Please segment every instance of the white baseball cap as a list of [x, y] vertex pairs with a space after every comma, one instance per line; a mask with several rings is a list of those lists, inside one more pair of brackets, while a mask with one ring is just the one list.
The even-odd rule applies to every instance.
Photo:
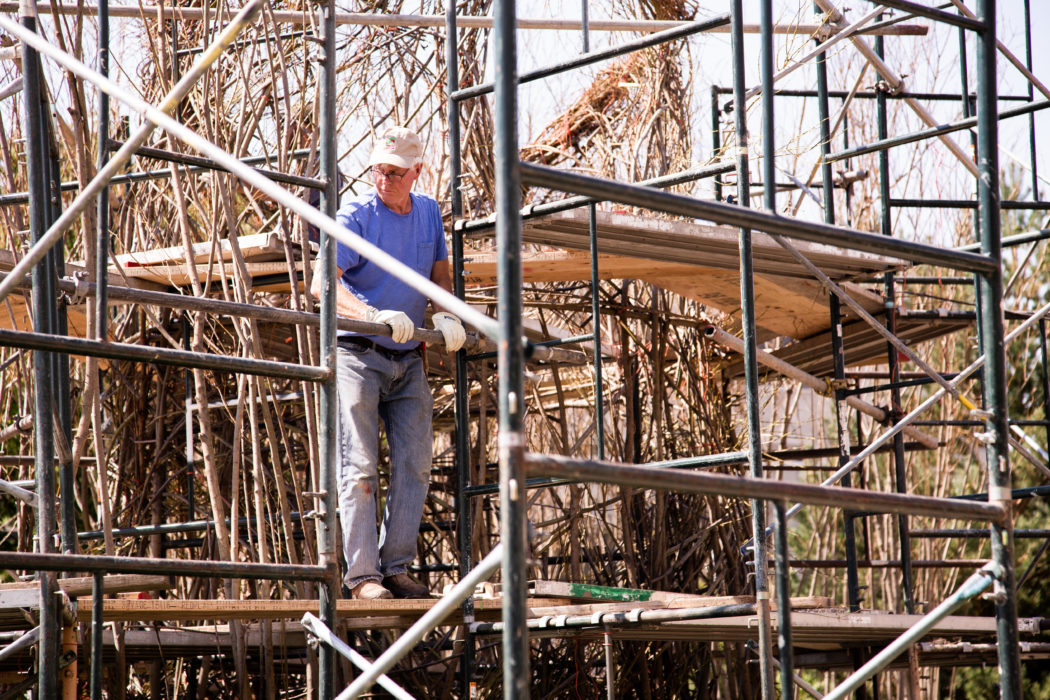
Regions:
[[374, 143], [369, 165], [389, 164], [404, 168], [410, 168], [420, 161], [422, 153], [422, 148], [420, 140], [417, 134], [411, 130], [400, 126], [388, 128], [380, 134]]

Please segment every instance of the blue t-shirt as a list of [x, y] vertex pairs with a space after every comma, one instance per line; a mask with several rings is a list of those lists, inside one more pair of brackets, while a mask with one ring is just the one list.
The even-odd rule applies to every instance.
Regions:
[[[376, 192], [356, 197], [341, 207], [335, 219], [345, 227], [429, 279], [435, 262], [447, 259], [448, 255], [440, 211], [437, 201], [423, 195], [411, 194], [412, 209], [408, 214], [395, 213], [382, 203]], [[337, 242], [336, 266], [344, 272], [338, 282], [361, 301], [377, 309], [404, 311], [417, 327], [422, 327], [428, 298], [341, 243]], [[384, 336], [364, 336], [385, 347], [397, 350], [411, 349], [418, 345], [417, 341], [399, 344]], [[339, 336], [360, 335], [341, 331]]]

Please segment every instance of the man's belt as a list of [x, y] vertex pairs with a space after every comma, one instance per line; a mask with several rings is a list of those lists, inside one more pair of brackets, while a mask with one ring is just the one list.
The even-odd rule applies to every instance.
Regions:
[[421, 344], [414, 348], [403, 350], [395, 350], [376, 343], [371, 339], [361, 336], [343, 336], [338, 339], [339, 344], [351, 345], [374, 350], [390, 359], [402, 359], [409, 355], [419, 353], [421, 348]]

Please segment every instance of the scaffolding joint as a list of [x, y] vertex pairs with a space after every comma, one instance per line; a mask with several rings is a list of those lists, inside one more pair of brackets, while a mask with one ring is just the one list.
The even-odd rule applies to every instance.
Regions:
[[905, 84], [904, 78], [908, 76], [902, 75], [898, 77], [895, 83], [885, 80], [880, 80], [875, 83], [875, 91], [886, 93], [887, 95], [895, 97], [904, 92]]

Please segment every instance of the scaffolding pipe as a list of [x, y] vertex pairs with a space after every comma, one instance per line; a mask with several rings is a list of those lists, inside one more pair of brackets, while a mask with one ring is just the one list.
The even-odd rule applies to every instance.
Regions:
[[878, 5], [904, 11], [908, 13], [977, 32], [985, 31], [985, 24], [970, 17], [954, 14], [906, 0], [870, 0]]
[[0, 15], [0, 27], [24, 41], [67, 68], [71, 72], [98, 86], [137, 111], [172, 135], [221, 164], [242, 180], [258, 189], [275, 201], [369, 260], [413, 289], [453, 312], [466, 322], [493, 338], [498, 337], [498, 324], [377, 247], [351, 232], [301, 199], [241, 163], [222, 149], [133, 94], [100, 75], [65, 52], [53, 46], [34, 32], [30, 32]]
[[[109, 185], [99, 188], [96, 199], [96, 255], [95, 278], [97, 285], [97, 293], [95, 301], [96, 340], [104, 342], [108, 339], [108, 326], [109, 316], [107, 291], [108, 283], [108, 269], [111, 243], [109, 227], [110, 223]], [[98, 119], [96, 149], [96, 173], [100, 173], [105, 169], [108, 156], [107, 146], [110, 132], [110, 104], [109, 95], [100, 90], [98, 98]], [[101, 76], [109, 77], [110, 47], [109, 0], [99, 0], [98, 11], [98, 70]]]
[[[323, 381], [332, 374], [328, 368], [273, 361], [189, 351], [124, 343], [102, 342], [67, 336], [0, 329], [0, 346], [11, 346], [58, 353], [99, 357], [219, 371], [240, 372], [255, 375], [309, 381]], [[49, 412], [49, 407], [42, 410], [38, 406], [37, 417]]]
[[[173, 7], [161, 5], [123, 5], [110, 8], [111, 17], [140, 19], [144, 16], [161, 20], [179, 19], [185, 21], [223, 20], [233, 16], [231, 11], [192, 7]], [[445, 15], [356, 13], [338, 12], [335, 18], [337, 25], [377, 26], [382, 27], [444, 27]], [[592, 20], [587, 24], [591, 31], [620, 32], [624, 31], [655, 32], [682, 26], [685, 21], [663, 20]], [[514, 25], [520, 29], [534, 29], [576, 31], [582, 29], [582, 21], [573, 19], [537, 18], [517, 18]], [[97, 6], [89, 4], [79, 5], [62, 5], [43, 2], [35, 4], [38, 14], [52, 14], [94, 16], [97, 12]], [[785, 23], [774, 25], [774, 33], [792, 36], [825, 33], [835, 34], [836, 29], [825, 24], [796, 24]], [[317, 21], [316, 17], [304, 11], [273, 11], [267, 14], [275, 24], [310, 25]], [[870, 33], [900, 36], [924, 36], [929, 32], [925, 25], [897, 25], [871, 28]], [[494, 29], [498, 18], [486, 16], [459, 16], [460, 27], [471, 29]], [[9, 1], [0, 2], [0, 12], [15, 12], [20, 4]], [[758, 24], [744, 24], [744, 33], [757, 34], [761, 30]], [[712, 31], [720, 33], [729, 33], [729, 28], [721, 27]]]
[[996, 562], [989, 562], [960, 586], [955, 592], [902, 635], [888, 645], [879, 653], [825, 696], [825, 700], [840, 700], [847, 697], [930, 631], [937, 623], [983, 591], [996, 580], [1000, 580], [1004, 572]]
[[[829, 485], [837, 482], [877, 451], [898, 432], [903, 430], [919, 416], [935, 404], [947, 393], [945, 389], [939, 387], [936, 392], [926, 399], [918, 406], [898, 421], [862, 450], [849, 462], [841, 467], [822, 482], [823, 485]], [[1003, 346], [1007, 345], [1027, 330], [1050, 312], [1050, 302], [1036, 311], [1003, 339]], [[956, 386], [983, 367], [986, 361], [983, 354], [957, 375], [951, 382]], [[804, 507], [801, 503], [797, 503], [786, 512], [790, 519]], [[1000, 502], [1008, 504], [1009, 500], [1017, 497], [1016, 491], [1005, 490], [1005, 499], [999, 498]]]
[[778, 215], [774, 212], [758, 211], [724, 203], [702, 200], [687, 196], [580, 174], [521, 161], [520, 168], [523, 183], [531, 186], [579, 193], [601, 199], [693, 218], [698, 218], [726, 225], [750, 228], [770, 233], [779, 233], [791, 238], [896, 257], [916, 263], [923, 263], [974, 272], [984, 272], [994, 269], [995, 263], [987, 257], [898, 239], [887, 239], [881, 235]]
[[[827, 382], [796, 367], [767, 352], [759, 350], [757, 354], [757, 360], [764, 365], [785, 376], [801, 383], [820, 394], [826, 393], [828, 389]], [[708, 325], [702, 330], [706, 337], [739, 353], [744, 350], [744, 341], [713, 325]], [[847, 396], [844, 401], [849, 406], [883, 424], [890, 418], [886, 411], [855, 396]], [[903, 432], [932, 449], [940, 446], [937, 439], [911, 427], [904, 427]]]
[[[151, 120], [142, 125], [139, 129], [88, 183], [64, 212], [33, 245], [0, 283], [0, 301], [14, 289], [14, 285], [28, 274], [33, 267], [61, 240], [68, 229], [77, 222], [85, 209], [92, 204], [97, 204], [97, 197], [105, 191], [107, 184], [131, 158], [138, 147], [144, 143], [157, 126], [157, 122]], [[225, 49], [254, 18], [263, 6], [262, 0], [251, 0], [237, 15], [182, 79], [174, 86], [155, 109], [167, 116], [221, 55]], [[73, 59], [46, 42], [42, 48], [39, 44], [43, 40], [33, 29], [31, 37], [23, 35], [19, 37], [29, 45], [36, 39], [36, 49], [54, 59], [57, 51], [65, 58]], [[108, 82], [109, 78], [79, 63], [91, 76]], [[11, 21], [0, 16], [0, 25], [13, 33]]]
[[788, 534], [788, 521], [785, 501], [777, 500], [773, 502], [774, 508], [775, 552], [775, 565], [777, 580], [777, 593], [778, 638], [780, 677], [780, 690], [782, 698], [794, 698], [794, 663], [791, 625], [790, 570], [791, 564], [789, 555]]
[[644, 488], [767, 500], [791, 500], [802, 503], [840, 508], [847, 506], [883, 513], [900, 513], [933, 517], [968, 519], [1001, 523], [1007, 516], [1007, 510], [998, 504], [828, 486], [759, 479], [704, 472], [686, 472], [636, 465], [580, 459], [562, 456], [528, 453], [525, 458], [528, 472], [532, 474]]
[[[108, 182], [109, 186], [134, 183], [171, 177], [171, 168], [166, 168], [161, 170], [141, 171], [121, 174], [113, 177]], [[25, 204], [28, 200], [28, 192], [17, 192], [0, 194], [0, 207], [18, 204]], [[239, 160], [247, 165], [253, 165], [274, 160], [277, 156], [250, 156]], [[67, 181], [62, 183], [59, 188], [61, 192], [79, 191], [80, 187], [80, 181]], [[191, 174], [209, 172], [214, 169], [194, 166], [184, 168], [183, 173]], [[288, 154], [289, 158], [303, 157], [309, 153], [309, 149], [299, 149]], [[105, 159], [96, 166], [99, 171], [105, 166]], [[263, 173], [272, 172], [265, 169], [256, 169]]]
[[[825, 162], [832, 163], [850, 158], [920, 141], [930, 138], [973, 128], [977, 125], [977, 117], [969, 117], [945, 124], [939, 125], [926, 129], [888, 138], [884, 137], [864, 145], [845, 150], [835, 152], [825, 158]], [[1025, 105], [1008, 109], [998, 113], [996, 118], [1000, 120], [1029, 114], [1046, 109], [1050, 106], [1050, 100], [1044, 100]]]
[[[903, 90], [903, 79], [890, 68], [872, 49], [862, 38], [854, 36], [849, 39], [866, 60], [874, 66], [892, 91], [898, 91]], [[946, 135], [937, 136], [950, 151], [974, 177], [978, 174], [977, 168], [970, 157], [962, 148]], [[905, 94], [903, 98], [905, 102], [928, 126], [933, 127], [937, 125], [936, 119], [916, 100]], [[817, 4], [837, 22], [841, 21], [842, 13], [834, 6], [830, 0], [815, 0]]]
[[[321, 497], [318, 502], [321, 517], [315, 522], [319, 561], [329, 569], [331, 575], [319, 584], [319, 611], [321, 621], [329, 628], [335, 628], [338, 622], [336, 602], [340, 589], [339, 581], [340, 573], [338, 547], [338, 431], [337, 336], [336, 327], [337, 305], [336, 288], [338, 281], [336, 242], [342, 239], [327, 226], [318, 226], [321, 232], [318, 271], [321, 276], [319, 350], [321, 363], [330, 373], [328, 379], [321, 384], [319, 394], [318, 478]], [[320, 165], [322, 178], [327, 181], [319, 199], [325, 223], [332, 222], [339, 207], [338, 176], [338, 145], [335, 103], [337, 99], [336, 0], [328, 0], [323, 4], [322, 39], [323, 62], [317, 88], [321, 97], [320, 120]], [[336, 693], [336, 673], [335, 652], [329, 645], [320, 650], [318, 668], [318, 700], [330, 700]]]
[[[655, 177], [637, 182], [636, 185], [665, 188], [727, 173], [733, 171], [736, 166], [731, 161], [692, 168], [680, 172]], [[520, 210], [520, 217], [525, 220], [569, 210], [600, 201], [599, 198], [579, 196], [536, 205], [530, 204]], [[496, 222], [496, 214], [468, 221], [456, 221], [453, 229], [467, 233], [490, 229]]]
[[[199, 171], [214, 171], [229, 172], [227, 168], [209, 159], [145, 146], [139, 146], [134, 154], [138, 157], [165, 161], [187, 166], [192, 166]], [[300, 186], [312, 189], [324, 189], [326, 180], [259, 168], [254, 168], [255, 171], [273, 181], [294, 186]], [[111, 150], [117, 150], [123, 147], [124, 142], [111, 140], [107, 143]]]
[[[1048, 99], [1050, 99], [1050, 89], [1037, 78], [1026, 65], [1019, 60], [997, 37], [995, 43], [998, 50], [1027, 80], [1031, 86], [1033, 86]], [[960, 0], [950, 0], [961, 14], [969, 18], [976, 18], [976, 15]], [[1026, 26], [1030, 32], [1030, 22], [1026, 22]]]
[[[455, 483], [456, 539], [459, 556], [459, 577], [466, 577], [473, 567], [473, 512], [468, 491], [471, 484], [470, 425], [470, 405], [467, 355], [465, 347], [455, 353], [454, 400], [455, 433], [454, 438], [456, 479]], [[463, 200], [460, 185], [462, 174], [462, 154], [460, 128], [460, 107], [457, 101], [447, 100], [449, 189], [451, 216], [453, 223], [463, 216]], [[446, 5], [446, 72], [447, 92], [452, 95], [459, 87], [459, 35], [457, 25], [457, 3], [451, 2]], [[461, 687], [467, 695], [473, 694], [476, 650], [474, 635], [466, 628], [462, 641], [462, 659], [459, 669]], [[465, 295], [463, 271], [464, 263], [464, 232], [458, 227], [452, 227], [452, 263], [453, 293], [462, 299]], [[462, 612], [464, 621], [474, 620], [474, 598], [469, 596], [463, 600]]]
[[[30, 192], [29, 209], [30, 241], [35, 247], [43, 236], [49, 219], [50, 186], [47, 161], [48, 142], [43, 101], [45, 90], [39, 56], [30, 43], [21, 44], [24, 87], [23, 131], [25, 139], [27, 185]], [[54, 553], [56, 532], [54, 448], [55, 429], [51, 378], [53, 366], [50, 352], [34, 352], [33, 357], [34, 413], [36, 417], [34, 435], [36, 492], [40, 506], [35, 509], [35, 547], [46, 556]], [[42, 573], [39, 578], [40, 602], [39, 625], [40, 633], [37, 670], [38, 686], [41, 698], [57, 697], [58, 664], [60, 625], [55, 597], [57, 582], [53, 573]], [[55, 274], [52, 260], [41, 257], [28, 267], [35, 268], [32, 287], [33, 327], [53, 332], [52, 315], [55, 299], [47, 292]], [[20, 24], [5, 20], [20, 30], [36, 35], [36, 11], [30, 2], [22, 2], [19, 8]]]
[[[637, 51], [691, 36], [698, 33], [706, 32], [718, 27], [725, 26], [729, 21], [729, 15], [721, 15], [714, 18], [692, 22], [659, 32], [613, 47], [583, 54], [572, 59], [521, 74], [517, 79], [518, 85], [548, 77]], [[460, 89], [450, 94], [451, 99], [458, 102], [477, 97], [493, 92], [495, 82], [486, 82], [468, 88]]]
[[228, 561], [171, 559], [104, 555], [85, 555], [32, 552], [1, 552], [0, 557], [0, 567], [28, 571], [68, 572], [81, 571], [92, 573], [161, 575], [166, 576], [195, 576], [199, 577], [318, 581], [329, 575], [334, 568], [314, 565], [270, 564]]
[[[500, 543], [484, 557], [478, 565], [468, 576], [463, 578], [393, 643], [346, 689], [338, 695], [337, 700], [350, 700], [358, 697], [365, 692], [377, 681], [378, 677], [390, 669], [402, 658], [412, 650], [425, 635], [436, 627], [468, 597], [472, 595], [477, 585], [487, 580], [500, 566], [504, 556], [505, 545]], [[510, 688], [506, 688], [504, 697], [514, 695]], [[520, 678], [523, 687], [527, 688], [528, 678]], [[505, 599], [509, 592], [504, 584]], [[524, 635], [524, 630], [519, 630], [520, 634]]]
[[[995, 113], [997, 101], [996, 48], [996, 0], [977, 0], [977, 18], [986, 24], [986, 30], [977, 37], [976, 58], [977, 100], [977, 193], [978, 205], [976, 221], [984, 255], [998, 262], [994, 268], [978, 275], [978, 321], [984, 354], [983, 389], [989, 439], [986, 450], [990, 503], [998, 503], [1008, 514], [1011, 509], [1011, 472], [1009, 463], [1007, 386], [1003, 307], [1000, 193], [998, 154], [998, 123]], [[1012, 522], [1009, 518], [991, 526], [991, 551], [993, 561], [998, 565], [996, 611], [1000, 690], [1002, 700], [1021, 700], [1021, 669], [1018, 647], [1016, 584], [1013, 557]]]
[[17, 654], [23, 650], [37, 643], [40, 637], [40, 627], [38, 626], [26, 632], [14, 641], [0, 649], [0, 661], [4, 661]]
[[525, 407], [523, 367], [524, 361], [519, 344], [506, 341], [522, 334], [522, 293], [521, 224], [519, 216], [522, 183], [519, 163], [517, 82], [516, 9], [514, 0], [496, 0], [494, 11], [493, 59], [496, 67], [495, 114], [495, 150], [496, 236], [499, 261], [498, 282], [499, 349], [498, 368], [500, 511], [503, 591], [502, 614], [507, 626], [502, 636], [504, 697], [510, 700], [526, 700], [529, 696], [529, 645], [526, 627], [526, 563], [527, 541], [524, 455], [525, 449], [524, 417]]
[[[1002, 247], [1004, 248], [1042, 241], [1050, 238], [1050, 227], [1005, 237], [1001, 238]], [[982, 245], [978, 242], [958, 247], [957, 250], [970, 251], [979, 251]]]
[[[364, 671], [368, 670], [372, 662], [348, 645], [319, 619], [311, 613], [306, 613], [300, 621], [309, 634], [323, 642]], [[415, 698], [402, 687], [383, 673], [377, 677], [375, 682], [383, 688], [398, 700], [415, 700]]]
[[103, 646], [103, 633], [104, 623], [103, 619], [104, 601], [104, 572], [95, 572], [92, 578], [92, 607], [91, 630], [91, 653], [89, 691], [91, 700], [102, 700], [102, 668]]
[[[742, 344], [745, 371], [749, 474], [754, 480], [763, 478], [760, 400], [758, 390], [757, 337], [751, 228], [739, 227], [739, 238]], [[756, 535], [765, 531], [767, 526], [767, 510], [765, 501], [751, 500], [751, 522], [753, 534], [751, 553], [754, 569], [755, 603], [757, 615], [760, 693], [763, 700], [773, 700], [775, 692], [772, 660], [774, 641], [771, 620], [768, 563], [768, 539]], [[774, 183], [775, 148], [773, 114], [773, 45], [771, 0], [761, 0], [760, 68], [763, 86], [762, 99], [762, 159], [764, 182]], [[740, 105], [746, 104], [742, 94], [746, 72], [744, 59], [743, 18], [743, 4], [741, 0], [734, 0], [731, 6], [733, 17], [732, 51], [733, 57], [734, 95]], [[748, 154], [748, 132], [745, 108], [736, 111], [737, 174], [739, 205], [746, 208], [750, 206]], [[775, 212], [776, 187], [766, 187], [764, 193], [765, 209]]]
[[[541, 630], [569, 628], [595, 628], [603, 626], [624, 626], [703, 619], [713, 619], [737, 616], [747, 616], [756, 614], [756, 606], [753, 602], [727, 605], [658, 610], [635, 609], [630, 611], [604, 612], [595, 612], [591, 614], [548, 616], [528, 619], [527, 625], [530, 630]], [[481, 622], [472, 624], [473, 630], [479, 633], [498, 633], [504, 630], [506, 626], [503, 622]]]
[[[831, 48], [837, 43], [858, 33], [861, 28], [881, 13], [881, 9], [876, 9], [871, 12], [818, 45], [818, 48], [800, 58], [794, 60], [786, 67], [772, 77], [772, 83], [780, 81], [815, 58], [820, 59]], [[735, 96], [733, 101], [727, 103], [723, 108], [727, 111], [733, 108], [733, 104], [742, 104], [761, 92], [765, 84], [764, 79], [761, 84], [752, 87], [745, 92], [742, 100]]]

